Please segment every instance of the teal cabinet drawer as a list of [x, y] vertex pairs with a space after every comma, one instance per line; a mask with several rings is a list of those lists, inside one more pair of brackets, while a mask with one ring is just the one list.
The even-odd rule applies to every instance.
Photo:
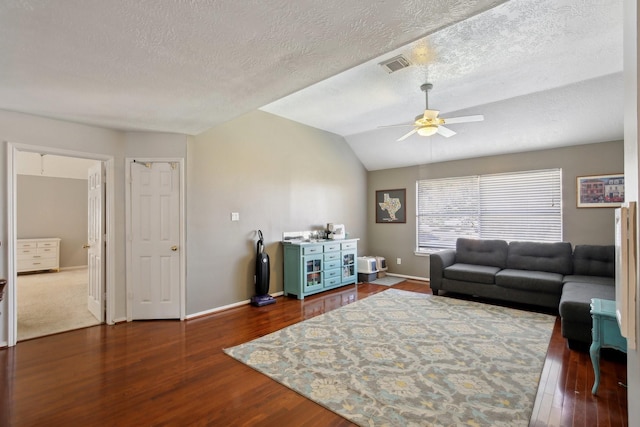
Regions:
[[340, 243], [332, 243], [328, 244], [325, 244], [324, 247], [324, 251], [327, 252], [339, 251], [341, 247]]
[[340, 278], [341, 274], [341, 269], [340, 268], [334, 269], [324, 271], [325, 282], [328, 279], [335, 277], [336, 277]]
[[323, 251], [323, 246], [319, 245], [315, 246], [305, 246], [303, 249], [303, 254], [306, 255], [322, 253]]
[[324, 287], [333, 287], [341, 284], [341, 279], [338, 275], [337, 277], [333, 277], [325, 279], [324, 283]]
[[331, 261], [327, 261], [325, 256], [325, 262], [324, 266], [325, 270], [335, 269], [340, 267], [340, 260], [338, 259], [332, 259]]
[[346, 243], [342, 243], [341, 246], [342, 250], [355, 249], [357, 248], [357, 242], [344, 242]]
[[324, 255], [324, 259], [326, 263], [327, 262], [340, 259], [340, 252], [333, 252], [329, 253], [325, 253]]

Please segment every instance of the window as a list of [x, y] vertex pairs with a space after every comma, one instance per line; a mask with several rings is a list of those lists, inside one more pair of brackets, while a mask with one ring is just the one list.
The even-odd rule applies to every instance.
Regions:
[[562, 241], [562, 184], [561, 169], [543, 170], [489, 175], [423, 180], [417, 181], [417, 251], [427, 252], [434, 249], [454, 248], [458, 237], [549, 242]]

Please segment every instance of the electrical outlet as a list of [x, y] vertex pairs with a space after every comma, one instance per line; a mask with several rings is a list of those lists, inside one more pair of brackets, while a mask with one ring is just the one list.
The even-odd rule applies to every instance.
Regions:
[[232, 212], [231, 215], [231, 221], [239, 221], [239, 213], [237, 212]]
[[400, 265], [401, 265], [401, 258], [397, 258], [397, 264]]

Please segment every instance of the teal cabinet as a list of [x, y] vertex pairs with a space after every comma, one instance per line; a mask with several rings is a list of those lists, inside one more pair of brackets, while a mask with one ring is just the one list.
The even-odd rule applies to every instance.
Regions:
[[592, 343], [590, 347], [590, 355], [593, 367], [595, 380], [592, 389], [592, 394], [596, 394], [599, 387], [600, 379], [600, 348], [613, 348], [625, 353], [627, 352], [627, 340], [621, 334], [616, 316], [616, 302], [612, 300], [607, 300], [595, 298], [591, 300], [592, 330]]
[[315, 242], [283, 242], [284, 250], [284, 295], [295, 295], [298, 299], [302, 299], [306, 296], [345, 285], [350, 284], [355, 284], [357, 280], [357, 239], [350, 240]]

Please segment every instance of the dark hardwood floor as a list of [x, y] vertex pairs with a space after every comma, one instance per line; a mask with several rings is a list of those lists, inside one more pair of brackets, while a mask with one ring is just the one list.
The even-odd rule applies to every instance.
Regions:
[[[363, 284], [343, 288], [307, 298], [303, 301], [280, 297], [275, 305], [258, 308], [245, 306], [187, 321], [141, 321], [110, 326], [97, 326], [22, 342], [15, 347], [0, 350], [0, 426], [144, 426], [151, 425], [182, 426], [217, 425], [274, 426], [351, 426], [351, 423], [226, 355], [221, 349], [239, 344], [384, 290], [385, 286]], [[623, 358], [603, 357], [601, 365], [602, 379], [598, 396], [592, 396], [593, 372], [588, 354], [569, 350], [560, 334], [560, 324], [557, 320], [542, 374], [531, 424], [537, 426], [627, 426], [627, 390], [617, 383], [626, 383], [626, 367]], [[430, 294], [430, 287], [422, 282], [406, 281], [393, 287]]]

